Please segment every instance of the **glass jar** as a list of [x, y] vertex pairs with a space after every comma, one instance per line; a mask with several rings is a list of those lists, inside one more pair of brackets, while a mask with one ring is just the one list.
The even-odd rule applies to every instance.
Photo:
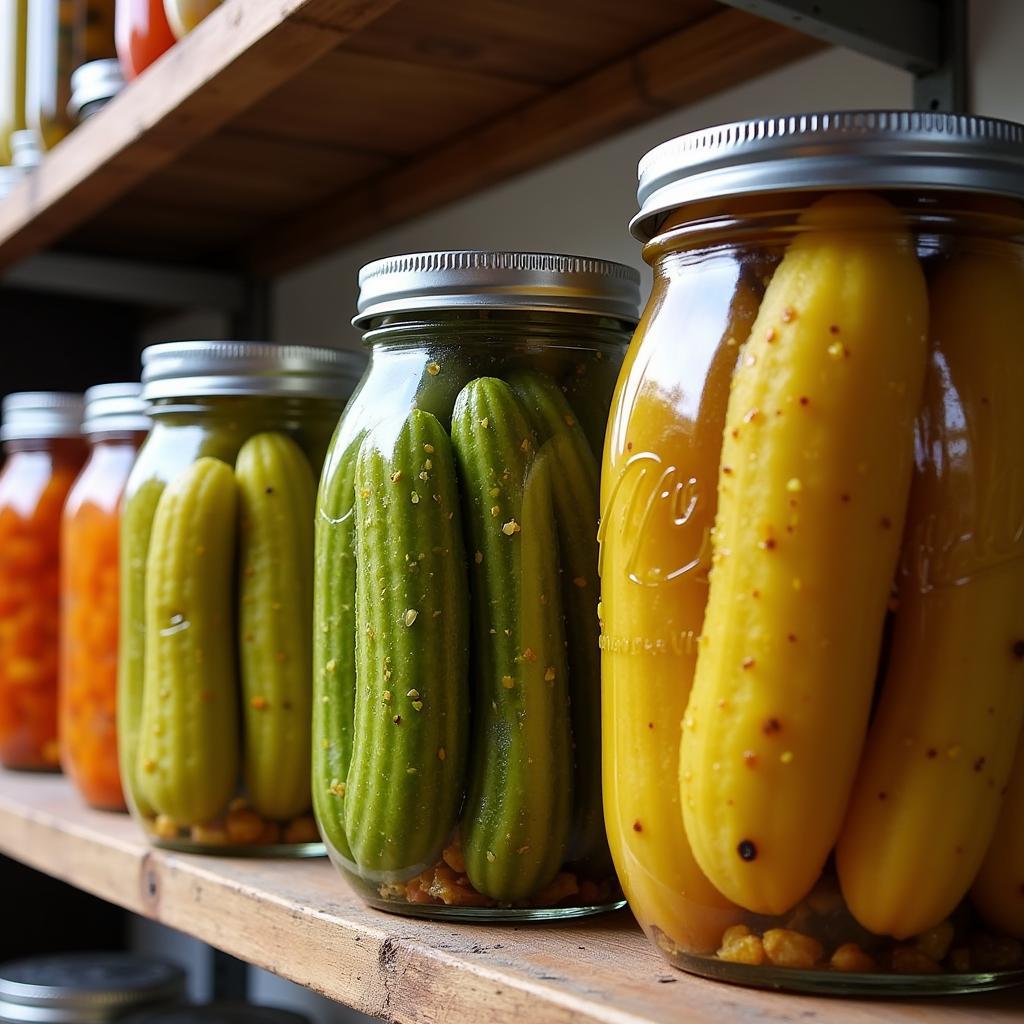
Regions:
[[600, 798], [596, 545], [598, 459], [611, 391], [637, 309], [639, 276], [630, 268], [598, 260], [530, 253], [440, 252], [381, 260], [362, 269], [358, 317], [371, 353], [370, 367], [332, 442], [318, 497], [314, 623], [314, 807], [323, 837], [337, 866], [368, 903], [382, 909], [425, 916], [495, 918], [576, 916], [620, 905], [604, 835]]
[[10, 138], [13, 133], [26, 127], [25, 112], [25, 91], [27, 43], [28, 0], [0, 0], [0, 165], [10, 164], [12, 160]]
[[173, 33], [177, 39], [181, 39], [193, 29], [216, 8], [220, 5], [221, 0], [164, 0], [165, 15]]
[[822, 992], [925, 993], [991, 988], [1024, 980], [1024, 752], [1018, 758], [1024, 702], [1024, 420], [1024, 347], [1018, 344], [1024, 301], [1024, 127], [953, 115], [880, 112], [813, 115], [727, 125], [666, 143], [642, 161], [635, 233], [655, 274], [654, 289], [620, 376], [605, 450], [601, 523], [605, 810], [617, 871], [637, 919], [670, 962], [688, 971], [751, 985]]
[[79, 434], [82, 416], [82, 396], [49, 392], [10, 394], [3, 402], [0, 435], [7, 458], [0, 473], [0, 762], [7, 768], [30, 770], [56, 770], [59, 766], [57, 727], [60, 514], [68, 492], [86, 457], [86, 446]]
[[0, 1023], [22, 1024], [29, 1021], [40, 1024], [100, 1024], [121, 1019], [135, 1008], [153, 1008], [174, 1005], [185, 997], [186, 977], [182, 968], [163, 961], [133, 954], [109, 952], [88, 952], [39, 956], [10, 961], [0, 966]]
[[174, 44], [175, 40], [164, 12], [163, 0], [116, 0], [115, 36], [116, 50], [127, 81], [131, 81], [155, 61]]
[[323, 854], [311, 815], [309, 785], [311, 696], [312, 530], [315, 484], [331, 434], [363, 363], [357, 355], [327, 349], [230, 342], [182, 342], [152, 346], [143, 352], [143, 392], [154, 424], [129, 477], [123, 501], [121, 544], [121, 622], [117, 722], [121, 776], [130, 809], [157, 844], [192, 851]]
[[75, 125], [66, 111], [71, 93], [70, 79], [73, 68], [73, 26], [75, 11], [74, 0], [33, 0], [29, 10], [27, 46], [26, 95], [26, 122], [46, 151], [54, 147]]
[[138, 382], [97, 385], [85, 393], [86, 409], [82, 431], [90, 443], [90, 456], [70, 491], [63, 512], [61, 548], [62, 599], [60, 657], [59, 732], [62, 767], [87, 803], [102, 810], [126, 810], [119, 774], [116, 734], [116, 706], [119, 606], [119, 559], [120, 501], [128, 476], [149, 427]]
[[83, 65], [94, 61], [114, 58], [118, 54], [115, 45], [115, 0], [74, 0], [73, 60], [72, 69], [78, 69]]

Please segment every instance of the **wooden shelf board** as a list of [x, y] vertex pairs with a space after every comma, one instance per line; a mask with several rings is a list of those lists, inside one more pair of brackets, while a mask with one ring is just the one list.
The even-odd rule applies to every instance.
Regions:
[[0, 852], [136, 913], [150, 917], [366, 1013], [392, 1021], [437, 1024], [588, 1024], [779, 1024], [798, 1021], [861, 1024], [882, 1020], [895, 1024], [1021, 1024], [1021, 995], [1015, 992], [924, 1002], [889, 1002], [794, 997], [737, 988], [689, 977], [666, 966], [625, 912], [574, 922], [507, 926], [457, 925], [388, 915], [365, 908], [326, 861], [272, 861], [179, 854], [150, 848], [130, 818], [85, 809], [63, 777], [0, 772]]
[[198, 28], [47, 155], [42, 165], [0, 205], [0, 271], [46, 247], [237, 268], [268, 274], [282, 272], [340, 246], [812, 52], [822, 45], [803, 35], [708, 0], [445, 0], [226, 0]]

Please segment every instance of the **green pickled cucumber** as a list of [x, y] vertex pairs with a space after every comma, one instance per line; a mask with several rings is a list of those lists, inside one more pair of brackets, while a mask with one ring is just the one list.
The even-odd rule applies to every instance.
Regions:
[[143, 796], [137, 773], [139, 740], [144, 686], [145, 618], [145, 569], [150, 542], [154, 515], [166, 485], [162, 480], [151, 477], [143, 482], [123, 507], [121, 526], [120, 561], [120, 617], [118, 671], [118, 690], [116, 706], [119, 763], [122, 782], [128, 798], [136, 810], [145, 817], [152, 817], [154, 812]]
[[312, 792], [314, 813], [322, 835], [340, 856], [351, 861], [351, 853], [344, 827], [344, 792], [352, 753], [356, 681], [355, 654], [356, 617], [355, 612], [356, 581], [354, 487], [356, 460], [365, 432], [361, 432], [343, 447], [335, 441], [323, 470], [317, 500], [315, 523], [313, 646], [313, 751]]
[[566, 859], [571, 824], [573, 777], [568, 685], [552, 495], [552, 463], [548, 449], [534, 453], [534, 438], [525, 409], [506, 382], [483, 377], [467, 385], [459, 397], [453, 415], [452, 439], [460, 471], [466, 520], [473, 547], [471, 581], [474, 594], [476, 632], [473, 730], [467, 795], [460, 828], [467, 875], [476, 890], [504, 903], [527, 900], [552, 879]]
[[145, 581], [145, 669], [137, 771], [142, 796], [148, 805], [180, 826], [204, 824], [222, 813], [234, 793], [238, 774], [238, 720], [233, 595], [237, 491], [233, 470], [221, 460], [206, 457], [198, 459], [167, 486], [159, 501], [153, 521]]
[[366, 877], [391, 880], [417, 874], [436, 862], [455, 824], [462, 797], [468, 735], [468, 684], [469, 618], [465, 558], [454, 460], [448, 435], [434, 416], [416, 409], [405, 418], [385, 421], [366, 435], [357, 458], [355, 520], [357, 577], [355, 739], [345, 791], [345, 831], [356, 863]]
[[239, 627], [244, 736], [244, 777], [250, 802], [258, 813], [272, 820], [285, 821], [303, 814], [310, 807], [313, 529], [315, 486], [309, 461], [294, 440], [280, 433], [261, 433], [249, 439], [240, 450], [236, 463], [239, 503]]
[[561, 563], [575, 762], [575, 795], [569, 860], [587, 874], [598, 878], [610, 875], [613, 867], [605, 833], [601, 784], [601, 707], [598, 605], [599, 596], [597, 531], [599, 515], [599, 471], [597, 461], [573, 411], [559, 387], [545, 375], [520, 371], [507, 378], [524, 406], [539, 440], [550, 444], [555, 483], [553, 498]]

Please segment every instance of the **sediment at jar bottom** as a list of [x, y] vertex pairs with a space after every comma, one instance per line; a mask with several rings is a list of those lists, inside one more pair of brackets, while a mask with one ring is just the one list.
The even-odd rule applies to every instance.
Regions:
[[575, 768], [574, 787], [575, 793], [568, 858], [590, 877], [603, 878], [613, 870], [606, 837], [601, 795], [601, 712], [598, 601], [598, 553], [596, 542], [598, 519], [598, 466], [573, 410], [556, 384], [544, 375], [522, 371], [508, 375], [508, 381], [525, 409], [538, 440], [550, 453], [554, 483], [552, 497], [560, 560]]
[[[618, 874], [635, 915], [646, 929], [688, 953], [714, 953], [726, 928], [739, 921], [742, 912], [713, 887], [696, 863], [683, 826], [677, 777], [682, 717], [690, 691], [707, 596], [708, 538], [716, 512], [716, 487], [731, 375], [758, 311], [761, 293], [730, 260], [712, 261], [699, 278], [684, 278], [664, 300], [665, 319], [646, 313], [623, 368], [615, 399], [602, 477], [601, 553], [603, 746], [605, 819]], [[638, 388], [632, 382], [663, 345], [677, 346], [680, 342], [711, 353], [696, 388], [701, 393], [693, 417], [681, 416], [677, 395], [688, 391], [686, 379], [660, 379]], [[708, 324], [709, 317], [694, 315], [711, 301], [729, 305], [711, 346], [690, 326], [680, 337], [678, 325]], [[650, 642], [652, 651], [641, 654], [631, 648], [634, 640]]]
[[452, 440], [459, 466], [473, 562], [476, 644], [473, 738], [462, 837], [467, 873], [475, 889], [497, 900], [511, 902], [528, 897], [548, 883], [565, 860], [571, 821], [573, 779], [568, 687], [552, 497], [552, 470], [550, 449], [534, 450], [534, 439], [523, 407], [506, 382], [482, 377], [465, 387], [453, 413]]
[[239, 634], [241, 691], [244, 728], [243, 776], [249, 801], [257, 813], [272, 821], [287, 821], [306, 813], [310, 807], [312, 588], [314, 485], [311, 467], [299, 446], [284, 434], [268, 432], [252, 436], [240, 449], [236, 463], [239, 506]]
[[467, 669], [469, 652], [469, 612], [465, 600], [467, 581], [455, 465], [449, 437], [434, 415], [415, 409], [406, 416], [380, 424], [365, 436], [357, 456], [355, 477], [356, 613], [356, 682], [352, 757], [343, 792], [345, 835], [360, 873], [375, 879], [404, 878], [436, 861], [455, 823], [463, 795], [469, 712]]
[[206, 456], [195, 461], [167, 486], [156, 505], [146, 569], [144, 681], [139, 736], [137, 777], [143, 799], [158, 814], [179, 825], [201, 825], [215, 818], [233, 797], [238, 777], [238, 695], [233, 633], [234, 615], [233, 590], [237, 503], [237, 485], [230, 465]]
[[912, 465], [913, 415], [924, 377], [927, 297], [923, 272], [896, 210], [871, 197], [835, 197], [817, 202], [801, 219], [808, 230], [793, 241], [769, 285], [731, 385], [722, 452], [708, 601], [692, 691], [683, 722], [680, 763], [681, 798], [686, 831], [701, 869], [725, 896], [754, 913], [782, 914], [812, 889], [838, 836], [866, 729], [885, 612], [898, 552]]
[[1024, 349], [1015, 340], [1024, 316], [1024, 274], [1018, 266], [991, 254], [970, 253], [952, 257], [931, 281], [930, 358], [923, 403], [918, 414], [918, 459], [912, 487], [890, 660], [837, 853], [838, 872], [847, 903], [858, 920], [870, 930], [902, 939], [922, 932], [948, 917], [970, 889], [995, 831], [1024, 715], [1024, 541], [1019, 534], [1024, 517], [1024, 405]]

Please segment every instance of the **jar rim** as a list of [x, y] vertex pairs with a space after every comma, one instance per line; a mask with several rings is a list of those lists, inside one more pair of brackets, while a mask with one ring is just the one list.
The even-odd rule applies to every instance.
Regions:
[[634, 268], [614, 261], [565, 254], [495, 250], [447, 250], [396, 255], [365, 264], [359, 272], [359, 296], [353, 326], [364, 329], [374, 320], [386, 315], [438, 311], [518, 310], [532, 312], [560, 312], [613, 317], [635, 324], [639, 317], [640, 275]]
[[662, 143], [643, 156], [638, 169], [638, 212], [631, 222], [629, 231], [642, 243], [654, 238], [664, 214], [700, 201], [761, 193], [779, 193], [826, 189], [830, 191], [870, 189], [972, 192], [1024, 199], [1024, 125], [1001, 119], [956, 114], [892, 110], [827, 112], [753, 119], [705, 128]]
[[58, 438], [73, 438], [81, 435], [84, 406], [83, 396], [77, 393], [33, 391], [29, 392], [17, 392], [7, 395], [0, 405], [2, 420], [0, 427], [0, 441]]

